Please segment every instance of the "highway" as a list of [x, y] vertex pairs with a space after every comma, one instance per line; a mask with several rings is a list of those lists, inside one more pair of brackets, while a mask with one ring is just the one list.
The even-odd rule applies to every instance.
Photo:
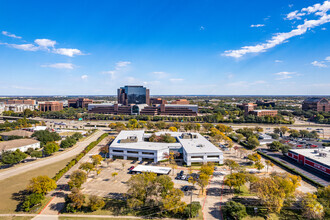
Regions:
[[25, 164], [20, 164], [20, 166], [15, 166], [10, 168], [4, 169], [0, 171], [0, 181], [13, 176], [18, 175], [25, 172], [44, 166], [63, 160], [74, 156], [78, 154], [89, 144], [94, 141], [98, 139], [105, 131], [102, 131], [98, 130], [93, 134], [86, 139], [80, 142], [79, 142], [73, 147], [67, 150], [60, 154], [40, 159], [37, 160], [32, 162], [29, 162]]

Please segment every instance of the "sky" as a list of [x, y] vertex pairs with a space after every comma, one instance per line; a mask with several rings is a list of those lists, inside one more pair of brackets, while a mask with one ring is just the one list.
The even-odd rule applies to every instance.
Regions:
[[330, 95], [330, 1], [314, 0], [230, 0], [165, 0], [161, 1], [149, 0], [63, 0], [32, 1], [0, 0], [0, 95], [115, 95], [118, 88], [125, 85], [143, 85], [150, 89], [150, 95]]

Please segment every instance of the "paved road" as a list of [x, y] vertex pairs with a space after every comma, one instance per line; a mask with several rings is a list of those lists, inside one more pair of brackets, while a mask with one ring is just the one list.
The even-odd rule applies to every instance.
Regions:
[[74, 156], [78, 154], [90, 143], [96, 140], [100, 136], [105, 132], [103, 131], [97, 131], [85, 140], [77, 143], [76, 146], [68, 150], [63, 153], [47, 158], [39, 159], [33, 162], [26, 163], [26, 164], [15, 167], [10, 168], [0, 171], [0, 181], [7, 178], [26, 172], [37, 168], [38, 167], [46, 166], [46, 165], [60, 161]]
[[[48, 194], [53, 197], [49, 204], [42, 210], [40, 214], [43, 215], [58, 215], [59, 212], [64, 208], [66, 195], [70, 192], [67, 184], [69, 180], [69, 176], [73, 171], [78, 169], [81, 163], [88, 162], [91, 160], [90, 157], [92, 155], [98, 154], [101, 147], [103, 147], [110, 140], [106, 138], [105, 138], [78, 162], [78, 164], [74, 165], [70, 170], [57, 181], [57, 189], [56, 189]], [[105, 132], [99, 132], [102, 134]]]

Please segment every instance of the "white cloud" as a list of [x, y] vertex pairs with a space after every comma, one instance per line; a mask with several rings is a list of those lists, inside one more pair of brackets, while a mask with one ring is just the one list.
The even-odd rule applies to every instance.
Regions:
[[89, 75], [82, 75], [81, 78], [83, 80], [87, 80], [88, 76]]
[[179, 78], [170, 78], [172, 79], [168, 79], [172, 82], [180, 82], [184, 80], [185, 79]]
[[324, 68], [328, 66], [326, 64], [325, 65], [323, 61], [319, 62], [320, 61], [313, 61], [311, 64], [314, 66]]
[[126, 78], [126, 82], [132, 84], [132, 83], [136, 83], [137, 81], [138, 80], [133, 77], [126, 77], [125, 80]]
[[238, 58], [250, 53], [259, 53], [267, 51], [269, 49], [286, 42], [290, 38], [304, 34], [309, 30], [316, 27], [326, 23], [330, 23], [330, 16], [326, 13], [330, 8], [330, 1], [324, 1], [323, 5], [317, 4], [313, 6], [300, 10], [302, 11], [306, 11], [309, 13], [316, 13], [314, 14], [321, 17], [315, 20], [304, 20], [303, 24], [299, 25], [294, 29], [289, 32], [280, 33], [276, 33], [271, 39], [266, 41], [265, 43], [261, 43], [254, 46], [244, 46], [240, 49], [236, 50], [229, 50], [225, 51], [222, 55], [231, 57]]
[[321, 28], [321, 30], [328, 30], [325, 28]]
[[170, 75], [165, 72], [158, 71], [160, 72], [155, 71], [157, 72], [152, 72], [152, 74], [159, 78], [164, 78], [168, 76], [168, 75]]
[[252, 82], [243, 81], [239, 81], [226, 84], [227, 86], [234, 87], [248, 87], [262, 84], [266, 84], [267, 82], [263, 80], [260, 80]]
[[120, 61], [116, 63], [116, 66], [117, 68], [129, 66], [128, 65], [132, 63], [128, 61]]
[[23, 38], [14, 34], [12, 34], [6, 31], [2, 31], [2, 34], [9, 37], [18, 39], [22, 39]]
[[274, 62], [278, 63], [282, 63], [284, 61], [280, 60], [275, 60]]
[[56, 49], [53, 49], [52, 51], [53, 53], [67, 56], [72, 57], [76, 55], [83, 55], [83, 53], [78, 49], [61, 48], [60, 48]]
[[34, 42], [39, 46], [43, 48], [54, 47], [56, 43], [57, 42], [52, 40], [46, 39], [36, 39]]
[[103, 71], [100, 73], [106, 74], [110, 74], [112, 79], [114, 79], [116, 77], [117, 73], [119, 73], [125, 71], [125, 68], [129, 66], [132, 63], [129, 61], [120, 61], [116, 63], [115, 66], [114, 70], [104, 71]]
[[32, 44], [16, 44], [0, 43], [6, 45], [9, 47], [10, 47], [21, 50], [28, 51], [37, 51], [39, 48]]
[[291, 8], [295, 5], [292, 4], [289, 4], [288, 7]]
[[329, 56], [324, 59], [329, 62], [330, 62], [330, 56]]
[[201, 31], [206, 29], [205, 28], [204, 26], [200, 26], [200, 29]]
[[301, 20], [301, 17], [307, 14], [303, 13], [298, 13], [298, 10], [295, 11], [291, 12], [288, 14], [287, 15], [286, 19], [291, 20], [295, 19], [300, 20]]
[[42, 65], [42, 67], [47, 67], [61, 69], [74, 69], [74, 65], [71, 63], [53, 63], [55, 64]]
[[249, 27], [264, 27], [266, 25], [264, 24], [259, 24], [253, 25], [253, 24]]
[[295, 75], [297, 73], [293, 72], [289, 72], [283, 71], [285, 72], [280, 72], [273, 74], [276, 75], [280, 76], [276, 79], [279, 80], [283, 80], [292, 78], [294, 74]]

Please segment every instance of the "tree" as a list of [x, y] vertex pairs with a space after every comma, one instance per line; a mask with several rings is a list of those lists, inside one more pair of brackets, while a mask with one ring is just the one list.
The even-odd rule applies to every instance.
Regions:
[[260, 143], [256, 137], [252, 136], [248, 138], [247, 143], [251, 149], [255, 149], [256, 147], [260, 145]]
[[277, 141], [273, 141], [272, 143], [266, 145], [268, 146], [270, 150], [274, 151], [278, 151], [282, 148], [283, 144], [281, 142]]
[[192, 202], [186, 206], [183, 212], [185, 218], [194, 218], [198, 215], [199, 211], [202, 207], [198, 201], [193, 201], [195, 202]]
[[301, 177], [288, 174], [275, 174], [268, 177], [261, 178], [253, 184], [253, 190], [260, 199], [264, 206], [268, 208], [271, 212], [275, 212], [279, 213], [283, 206], [284, 202], [292, 200], [296, 188], [300, 185]]
[[246, 181], [249, 182], [249, 190], [252, 191], [252, 187], [254, 183], [256, 183], [259, 179], [256, 175], [252, 174], [245, 174]]
[[15, 151], [6, 151], [2, 153], [1, 157], [1, 161], [5, 164], [10, 164], [10, 165], [19, 163], [27, 157], [27, 154], [26, 154], [22, 152], [18, 149]]
[[169, 130], [172, 132], [177, 132], [178, 131], [176, 127], [169, 127]]
[[91, 195], [89, 198], [89, 203], [88, 205], [91, 210], [91, 211], [95, 211], [100, 209], [104, 207], [105, 203], [103, 199], [99, 198], [96, 196], [95, 195]]
[[[191, 176], [190, 176], [188, 180], [188, 182], [192, 184], [193, 186], [193, 190], [195, 187], [195, 185], [197, 182], [196, 178], [195, 178]], [[193, 193], [191, 190], [190, 199], [190, 204], [192, 204], [192, 199]], [[191, 219], [193, 215], [192, 212], [191, 208], [192, 210], [192, 206], [190, 206], [190, 215], [189, 215]]]
[[70, 176], [70, 182], [69, 180], [68, 184], [71, 189], [74, 188], [80, 188], [83, 183], [87, 180], [87, 176], [85, 172], [80, 170], [75, 170]]
[[61, 138], [58, 133], [54, 132], [51, 132], [47, 130], [40, 130], [42, 131], [37, 131], [33, 133], [32, 137], [36, 137], [41, 143], [41, 146], [43, 146], [49, 142], [52, 142], [61, 140]]
[[35, 206], [36, 205], [40, 204], [43, 199], [44, 199], [44, 195], [42, 194], [33, 193], [31, 194], [30, 194], [26, 196], [25, 195], [24, 202], [22, 204], [22, 208], [25, 212], [29, 212], [31, 208]]
[[267, 169], [267, 174], [268, 172], [269, 167], [273, 167], [275, 165], [269, 160], [267, 160], [265, 161]]
[[31, 152], [30, 155], [32, 157], [37, 158], [41, 158], [43, 156], [42, 151], [37, 151], [35, 150]]
[[174, 188], [174, 184], [169, 176], [158, 176], [154, 173], [144, 173], [142, 174], [134, 175], [129, 179], [128, 184], [127, 199], [127, 203], [130, 208], [157, 206], [159, 206], [162, 211], [175, 213], [181, 211], [183, 211], [185, 207], [185, 203], [181, 202], [181, 198], [183, 197], [183, 191]]
[[302, 211], [303, 211], [302, 215], [307, 219], [323, 219], [324, 213], [324, 208], [322, 204], [317, 201], [317, 196], [314, 194], [308, 193], [303, 197], [302, 202]]
[[213, 129], [213, 124], [209, 123], [205, 123], [204, 122], [203, 127], [206, 131], [209, 131], [212, 127]]
[[197, 182], [200, 187], [201, 187], [202, 193], [203, 195], [205, 187], [208, 185], [209, 180], [210, 176], [204, 173], [201, 173]]
[[327, 186], [322, 188], [321, 187], [319, 188], [318, 189], [316, 193], [317, 197], [317, 201], [321, 203], [323, 205], [325, 213], [325, 217], [328, 218], [330, 217], [330, 185]]
[[103, 160], [103, 157], [99, 155], [92, 155], [92, 162], [96, 168], [100, 163], [101, 165], [101, 161]]
[[113, 175], [111, 176], [115, 178], [118, 174], [117, 172], [114, 172], [110, 175]]
[[232, 171], [237, 169], [239, 168], [239, 164], [235, 161], [230, 159], [226, 159], [224, 162], [224, 165], [228, 166], [230, 170], [230, 171], [232, 175]]
[[79, 208], [80, 210], [85, 201], [85, 197], [78, 188], [73, 188], [71, 193], [67, 196], [66, 201], [66, 210], [69, 212], [76, 212]]
[[86, 163], [82, 163], [79, 167], [79, 169], [81, 169], [87, 172], [87, 176], [95, 167], [93, 163], [85, 162]]
[[225, 204], [225, 205], [222, 209], [222, 211], [224, 215], [233, 219], [237, 219], [238, 220], [242, 219], [247, 216], [246, 207], [242, 204], [234, 201], [230, 201]]
[[281, 135], [281, 136], [285, 135], [285, 133], [289, 131], [289, 128], [285, 126], [282, 126], [278, 129], [280, 129]]
[[[226, 176], [227, 183], [229, 183], [228, 187], [229, 186], [230, 186], [238, 188], [238, 189], [240, 193], [240, 187], [245, 184], [247, 180], [246, 179], [246, 175], [243, 173], [234, 173]], [[225, 185], [227, 185], [226, 182]]]
[[244, 136], [241, 134], [239, 132], [236, 136], [238, 144], [239, 142], [240, 144], [241, 140], [243, 140]]
[[256, 162], [254, 163], [261, 161], [261, 156], [257, 153], [252, 153], [254, 154], [250, 154], [246, 157], [253, 162]]
[[56, 182], [52, 179], [45, 175], [43, 176], [41, 176], [35, 177], [31, 179], [29, 184], [27, 187], [28, 191], [32, 191], [31, 192], [44, 195], [50, 191], [55, 189], [57, 187]]
[[59, 148], [58, 144], [57, 144], [54, 142], [49, 142], [51, 143], [47, 143], [45, 147], [43, 149], [43, 153], [48, 156], [59, 150]]
[[259, 161], [254, 164], [254, 165], [258, 170], [259, 171], [263, 169], [264, 167], [264, 165], [260, 162], [262, 161]]
[[200, 174], [204, 173], [205, 174], [209, 176], [211, 176], [213, 174], [214, 170], [214, 165], [211, 163], [207, 163], [209, 164], [203, 164], [200, 169]]

